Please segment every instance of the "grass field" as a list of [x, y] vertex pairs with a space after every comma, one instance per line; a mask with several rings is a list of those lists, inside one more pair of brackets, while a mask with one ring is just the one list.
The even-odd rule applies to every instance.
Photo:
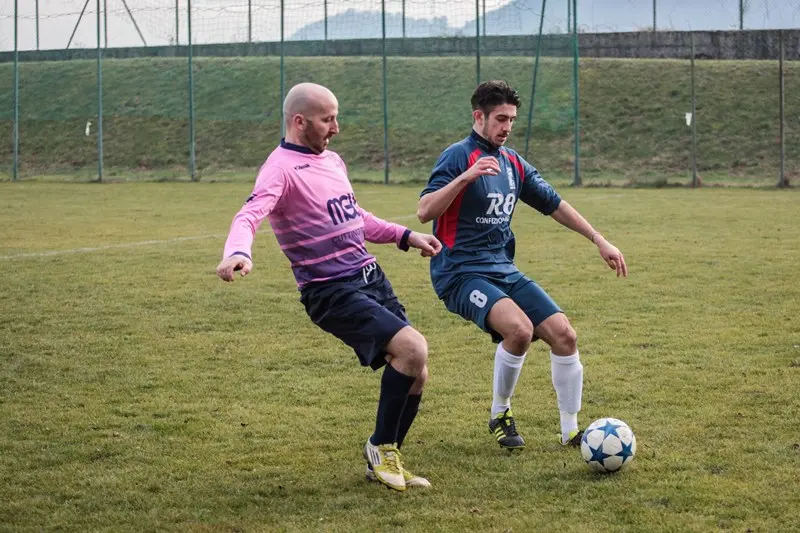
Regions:
[[[683, 115], [692, 109], [689, 60], [611, 59], [582, 58], [580, 65], [581, 170], [587, 184], [684, 183], [692, 176], [691, 132]], [[106, 60], [103, 64], [104, 96], [104, 160], [108, 179], [172, 179], [188, 176], [189, 146], [187, 66], [183, 58]], [[778, 181], [779, 149], [778, 61], [698, 61], [696, 65], [697, 123], [697, 164], [703, 183], [775, 185]], [[245, 170], [251, 175], [279, 139], [281, 95], [279, 57], [197, 58], [194, 71], [197, 167], [201, 179], [213, 179], [227, 170]], [[86, 180], [95, 178], [97, 166], [97, 102], [95, 61], [25, 62], [20, 65], [20, 159], [23, 178], [51, 174]], [[388, 58], [389, 152], [392, 182], [425, 180], [443, 147], [467, 135], [471, 126], [469, 100], [475, 84], [475, 62], [473, 57], [411, 58]], [[361, 180], [382, 180], [384, 156], [381, 57], [286, 57], [285, 86], [309, 80], [328, 85], [340, 99], [341, 135], [331, 143]], [[529, 157], [546, 176], [571, 179], [574, 164], [572, 76], [572, 60], [546, 57], [540, 63]], [[531, 90], [533, 57], [485, 57], [482, 62], [482, 78], [505, 78], [520, 91], [523, 103], [511, 146], [523, 152]], [[791, 179], [800, 178], [800, 66], [790, 60], [785, 66], [786, 174]], [[8, 131], [8, 142], [0, 144], [0, 179], [7, 179], [12, 169], [12, 64], [0, 64], [0, 131]], [[87, 122], [91, 122], [90, 135], [85, 135]]]
[[[559, 425], [546, 350], [540, 343], [531, 349], [514, 401], [518, 424], [530, 447], [513, 456], [500, 451], [486, 429], [494, 346], [475, 327], [447, 313], [430, 288], [426, 260], [388, 246], [372, 246], [414, 322], [429, 340], [431, 377], [420, 414], [404, 449], [407, 466], [432, 480], [433, 491], [395, 493], [364, 481], [360, 449], [372, 426], [380, 377], [362, 368], [344, 345], [316, 329], [303, 313], [287, 262], [265, 226], [254, 249], [256, 268], [248, 278], [227, 286], [213, 275], [230, 220], [251, 188], [247, 183], [132, 183], [107, 185], [0, 182], [0, 310], [0, 531], [559, 531], [798, 531], [800, 442], [796, 426], [800, 411], [800, 285], [797, 274], [799, 231], [796, 191], [725, 189], [562, 189], [562, 194], [624, 251], [632, 274], [628, 280], [615, 279], [586, 241], [527, 209], [516, 214], [518, 265], [541, 283], [568, 313], [578, 332], [586, 379], [582, 423], [603, 416], [621, 417], [634, 427], [640, 452], [628, 470], [610, 477], [591, 473], [575, 450], [562, 449], [554, 440]], [[358, 185], [359, 204], [385, 218], [422, 229], [413, 218], [418, 187]]]

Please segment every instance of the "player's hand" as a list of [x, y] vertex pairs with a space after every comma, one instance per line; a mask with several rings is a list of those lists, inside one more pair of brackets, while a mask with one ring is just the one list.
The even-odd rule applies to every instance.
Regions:
[[617, 277], [622, 276], [627, 278], [628, 271], [623, 254], [613, 245], [601, 237], [598, 240], [597, 245], [601, 256], [611, 269], [616, 271]]
[[253, 267], [252, 261], [243, 255], [236, 254], [222, 260], [217, 267], [216, 272], [217, 274], [223, 281], [230, 282], [234, 281], [234, 272], [238, 270], [243, 278], [245, 276], [251, 271]]
[[494, 157], [489, 156], [485, 157], [481, 157], [462, 175], [467, 182], [467, 183], [471, 183], [477, 180], [481, 175], [489, 175], [493, 176], [499, 174], [500, 170], [499, 161]]
[[420, 250], [420, 255], [423, 257], [431, 257], [436, 255], [441, 251], [442, 247], [441, 243], [435, 236], [428, 234], [423, 234], [412, 231], [408, 238], [407, 242], [409, 246]]

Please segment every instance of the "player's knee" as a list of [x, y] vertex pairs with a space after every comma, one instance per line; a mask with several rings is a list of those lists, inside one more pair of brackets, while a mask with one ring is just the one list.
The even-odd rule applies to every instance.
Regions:
[[577, 334], [572, 326], [567, 321], [558, 331], [555, 340], [553, 348], [554, 353], [558, 353], [560, 355], [570, 355], [577, 352]]
[[514, 353], [522, 353], [526, 352], [532, 340], [534, 328], [531, 322], [526, 316], [512, 323], [504, 338], [504, 343], [508, 349]]
[[418, 375], [415, 382], [415, 386], [419, 387], [421, 389], [428, 380], [428, 368], [426, 364], [422, 369]]
[[428, 369], [426, 364], [415, 378], [415, 380], [409, 392], [409, 394], [417, 395], [422, 394], [425, 384], [428, 378]]
[[426, 371], [427, 367], [428, 353], [428, 347], [426, 339], [419, 333], [418, 337], [409, 349], [409, 361], [413, 367], [419, 369], [419, 372]]
[[414, 370], [416, 375], [426, 369], [428, 354], [428, 347], [427, 342], [424, 336], [412, 328], [408, 328], [404, 335], [404, 341], [394, 355], [395, 359], [401, 359], [404, 365]]

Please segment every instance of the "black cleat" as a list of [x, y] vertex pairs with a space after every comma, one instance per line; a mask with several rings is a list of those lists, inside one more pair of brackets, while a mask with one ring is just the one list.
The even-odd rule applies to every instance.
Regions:
[[524, 439], [516, 432], [515, 422], [510, 409], [506, 409], [503, 413], [498, 414], [489, 421], [489, 432], [494, 435], [501, 447], [510, 450], [519, 450], [524, 449], [525, 445]]

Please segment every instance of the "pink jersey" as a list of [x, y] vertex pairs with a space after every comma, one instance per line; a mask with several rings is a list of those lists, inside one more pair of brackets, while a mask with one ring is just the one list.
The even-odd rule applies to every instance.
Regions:
[[357, 204], [344, 162], [339, 155], [331, 151], [314, 154], [304, 147], [283, 142], [270, 155], [259, 171], [252, 194], [234, 218], [224, 249], [224, 258], [237, 253], [250, 257], [255, 232], [267, 216], [282, 251], [290, 261], [298, 286], [302, 288], [308, 282], [328, 280], [352, 275], [376, 260], [365, 248], [365, 240], [374, 243], [400, 243], [407, 228], [383, 220], [364, 210]]

